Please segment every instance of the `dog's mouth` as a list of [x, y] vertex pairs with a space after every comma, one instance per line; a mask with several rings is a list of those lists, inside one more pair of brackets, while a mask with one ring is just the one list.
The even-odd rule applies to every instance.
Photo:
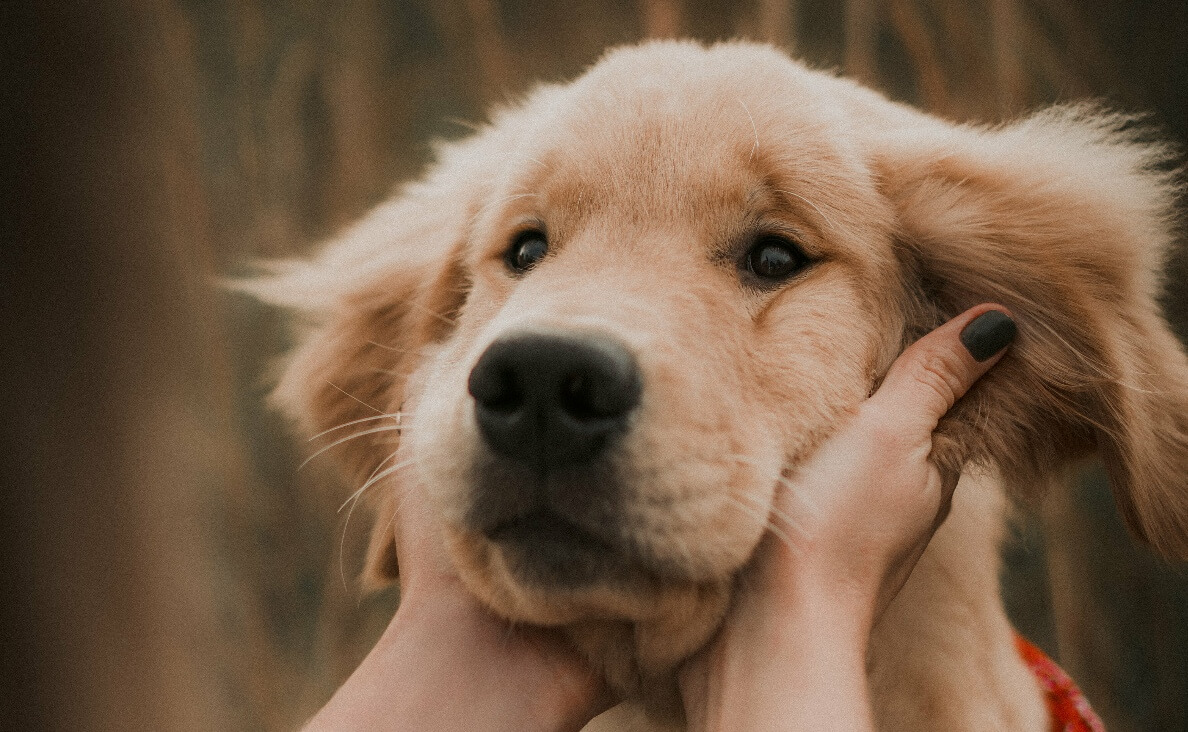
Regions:
[[605, 582], [626, 575], [632, 568], [629, 552], [620, 544], [600, 536], [547, 508], [538, 509], [501, 521], [483, 532], [486, 538], [500, 548], [510, 570], [521, 580], [534, 584], [571, 587]]
[[547, 508], [538, 510], [500, 522], [486, 532], [488, 538], [501, 545], [586, 553], [612, 553], [614, 549], [611, 544]]

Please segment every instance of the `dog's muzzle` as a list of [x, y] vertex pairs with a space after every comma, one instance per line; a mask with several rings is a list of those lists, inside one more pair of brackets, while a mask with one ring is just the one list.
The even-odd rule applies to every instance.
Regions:
[[522, 578], [550, 583], [582, 583], [606, 579], [607, 571], [626, 560], [618, 531], [620, 481], [609, 455], [616, 438], [625, 433], [641, 398], [641, 375], [635, 359], [623, 345], [604, 337], [522, 333], [505, 336], [492, 343], [478, 360], [468, 380], [476, 423], [491, 456], [475, 481], [470, 525], [500, 547]]

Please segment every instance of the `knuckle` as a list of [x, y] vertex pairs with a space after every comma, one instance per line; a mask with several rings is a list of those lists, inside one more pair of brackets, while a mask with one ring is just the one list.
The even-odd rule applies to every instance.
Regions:
[[948, 408], [952, 406], [964, 391], [961, 375], [962, 365], [956, 357], [945, 351], [929, 351], [922, 356], [917, 367], [914, 371], [914, 377], [917, 382], [935, 395]]

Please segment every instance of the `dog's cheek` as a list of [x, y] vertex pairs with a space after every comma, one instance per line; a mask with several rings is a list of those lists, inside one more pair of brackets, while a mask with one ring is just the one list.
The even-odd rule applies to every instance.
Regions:
[[447, 524], [444, 529], [444, 539], [455, 570], [465, 586], [481, 603], [498, 615], [517, 622], [526, 622], [543, 625], [556, 625], [569, 619], [554, 610], [548, 603], [542, 602], [526, 593], [510, 574], [491, 544], [477, 538], [471, 533]]
[[802, 461], [868, 397], [877, 375], [885, 371], [901, 340], [902, 319], [881, 310], [897, 309], [879, 305], [858, 286], [864, 282], [866, 289], [893, 292], [899, 287], [895, 283], [836, 270], [816, 283], [808, 283], [769, 315], [771, 326], [757, 343], [752, 361], [754, 390], [763, 394], [761, 408], [773, 431], [780, 436], [786, 462], [792, 466]]
[[418, 396], [412, 403], [415, 410], [408, 436], [409, 452], [420, 488], [426, 492], [442, 520], [448, 524], [461, 525], [468, 508], [468, 497], [463, 487], [470, 485], [474, 468], [472, 457], [475, 441], [475, 431], [469, 417], [469, 400], [464, 388], [465, 381], [457, 364], [442, 358], [425, 371]]
[[[624, 443], [620, 464], [627, 497], [622, 508], [632, 543], [657, 561], [696, 581], [717, 580], [730, 575], [745, 560], [760, 533], [772, 486], [780, 470], [778, 441], [760, 416], [762, 412], [746, 393], [738, 370], [720, 365], [738, 363], [737, 355], [710, 352], [703, 344], [701, 352], [652, 353], [647, 368], [649, 390], [629, 438]], [[691, 369], [690, 364], [710, 365], [700, 371]]]
[[[693, 582], [721, 582], [732, 576], [748, 559], [763, 533], [774, 487], [781, 466], [779, 445], [772, 435], [761, 430], [750, 432], [739, 426], [727, 431], [717, 444], [676, 459], [669, 469], [655, 472], [652, 482], [642, 481], [638, 489], [644, 494], [629, 506], [626, 524], [633, 527], [633, 542], [660, 563]], [[736, 444], [730, 444], [730, 437], [739, 438]]]

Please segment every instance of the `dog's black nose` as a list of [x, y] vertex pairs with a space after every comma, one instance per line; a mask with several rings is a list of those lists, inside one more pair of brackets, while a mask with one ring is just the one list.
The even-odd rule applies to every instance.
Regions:
[[642, 381], [635, 360], [625, 347], [608, 339], [537, 334], [517, 334], [495, 340], [482, 355], [469, 376], [469, 391], [476, 401], [476, 417], [481, 434], [492, 449], [507, 458], [548, 468], [586, 462], [600, 453], [614, 435], [624, 430], [631, 412], [639, 402]]

